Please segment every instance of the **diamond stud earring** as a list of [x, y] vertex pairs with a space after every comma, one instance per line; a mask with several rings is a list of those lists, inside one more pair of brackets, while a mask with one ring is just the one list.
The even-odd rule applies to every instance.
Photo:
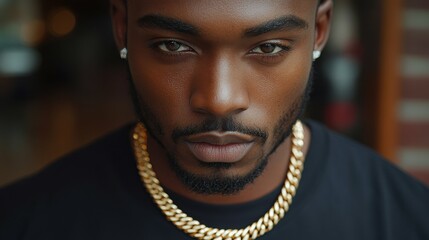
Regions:
[[128, 54], [127, 48], [124, 48], [120, 50], [120, 55], [121, 59], [127, 59], [127, 52]]
[[316, 50], [314, 51], [313, 52], [313, 61], [314, 61], [320, 57], [321, 55], [321, 51]]

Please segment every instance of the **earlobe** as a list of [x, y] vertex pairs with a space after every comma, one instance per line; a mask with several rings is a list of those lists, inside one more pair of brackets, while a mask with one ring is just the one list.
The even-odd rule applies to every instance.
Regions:
[[127, 40], [126, 42], [127, 36], [126, 37], [127, 31], [127, 12], [126, 0], [111, 0], [110, 3], [111, 16], [114, 38], [118, 49], [122, 49], [127, 46]]
[[333, 10], [333, 4], [332, 0], [326, 0], [318, 6], [316, 18], [315, 37], [314, 50], [318, 51], [322, 51], [329, 37], [331, 21], [331, 18]]

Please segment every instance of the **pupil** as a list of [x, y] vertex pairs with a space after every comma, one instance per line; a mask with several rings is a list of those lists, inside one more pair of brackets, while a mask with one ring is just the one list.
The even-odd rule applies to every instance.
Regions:
[[274, 51], [275, 47], [273, 44], [267, 43], [268, 44], [264, 44], [260, 46], [261, 51], [265, 53], [272, 53]]
[[170, 41], [165, 44], [167, 49], [170, 51], [176, 51], [180, 48], [181, 44], [175, 41]]

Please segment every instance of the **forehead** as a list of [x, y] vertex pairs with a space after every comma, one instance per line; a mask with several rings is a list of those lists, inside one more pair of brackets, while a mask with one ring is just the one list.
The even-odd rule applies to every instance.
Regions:
[[[314, 25], [314, 21], [318, 0], [155, 0], [128, 0], [128, 12], [130, 20], [133, 21], [146, 15], [155, 14], [182, 20], [193, 25], [209, 31], [222, 31], [228, 29], [241, 29], [249, 27], [277, 18], [284, 16], [295, 16], [307, 22], [310, 27]], [[216, 26], [216, 29], [212, 28]]]

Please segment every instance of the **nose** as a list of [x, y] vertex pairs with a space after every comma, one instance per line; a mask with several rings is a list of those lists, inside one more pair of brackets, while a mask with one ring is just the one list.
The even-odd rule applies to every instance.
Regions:
[[244, 73], [240, 69], [237, 64], [234, 64], [229, 58], [217, 58], [216, 60], [205, 62], [199, 69], [194, 77], [193, 86], [190, 98], [190, 104], [193, 111], [218, 117], [227, 117], [245, 111], [249, 106], [249, 98], [245, 80], [243, 77]]

